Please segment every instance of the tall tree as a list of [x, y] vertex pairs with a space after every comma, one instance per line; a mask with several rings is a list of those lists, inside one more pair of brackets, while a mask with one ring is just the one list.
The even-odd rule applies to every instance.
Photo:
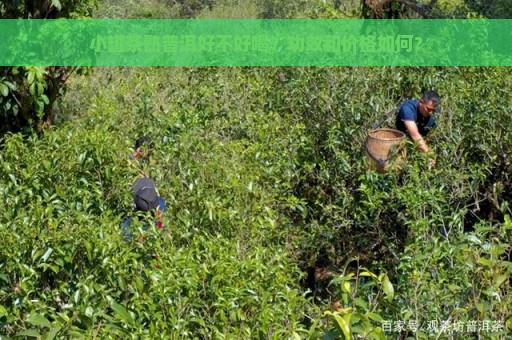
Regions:
[[[73, 72], [82, 70], [76, 67], [5, 67], [0, 67], [0, 135], [10, 131], [14, 132], [29, 128], [36, 128], [40, 130], [46, 125], [54, 124], [55, 118], [54, 105], [56, 101], [63, 93], [67, 79]], [[15, 0], [0, 2], [0, 19], [48, 19], [88, 17], [92, 15], [92, 9], [96, 4], [96, 0]]]

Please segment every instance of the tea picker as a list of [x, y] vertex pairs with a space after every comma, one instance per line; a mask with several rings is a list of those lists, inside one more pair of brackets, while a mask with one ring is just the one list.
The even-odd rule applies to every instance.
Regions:
[[[143, 160], [149, 161], [149, 155], [153, 146], [150, 136], [145, 136], [136, 140], [134, 151], [130, 156], [128, 161], [130, 165], [136, 168], [139, 173], [139, 177], [132, 186], [133, 202], [133, 207], [136, 212], [150, 212], [155, 221], [156, 228], [163, 229], [162, 215], [166, 208], [166, 203], [159, 193], [155, 183], [143, 170], [140, 161]], [[123, 236], [127, 241], [133, 239], [132, 230], [132, 226], [134, 221], [132, 216], [126, 216], [121, 223], [121, 227]], [[145, 222], [143, 229], [147, 230], [151, 224]], [[142, 216], [138, 214], [139, 220]]]
[[434, 115], [440, 111], [440, 97], [438, 93], [434, 91], [429, 90], [424, 92], [420, 99], [411, 99], [406, 101], [401, 105], [397, 115], [395, 125], [397, 130], [401, 131], [410, 137], [418, 146], [421, 152], [425, 153], [429, 153], [429, 148], [424, 139], [437, 124]]
[[[429, 90], [424, 92], [420, 99], [411, 99], [405, 101], [399, 106], [395, 121], [395, 129], [385, 129], [379, 128], [388, 120], [390, 115], [395, 109], [388, 112], [384, 120], [374, 125], [372, 130], [368, 132], [368, 136], [364, 147], [368, 156], [371, 160], [371, 166], [380, 172], [385, 172], [389, 170], [397, 168], [404, 160], [406, 156], [406, 150], [404, 146], [405, 136], [407, 136], [418, 145], [421, 152], [428, 154], [430, 150], [424, 139], [432, 129], [437, 126], [434, 114], [440, 111], [439, 107], [440, 103], [440, 97], [437, 92]], [[435, 163], [435, 160], [432, 156], [429, 160], [432, 167]]]

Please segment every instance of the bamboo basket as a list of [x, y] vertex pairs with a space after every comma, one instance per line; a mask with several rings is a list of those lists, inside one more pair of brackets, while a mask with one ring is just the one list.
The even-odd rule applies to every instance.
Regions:
[[365, 145], [366, 155], [367, 153], [370, 168], [371, 168], [380, 172], [385, 172], [398, 170], [405, 160], [406, 156], [405, 139], [406, 135], [402, 132], [394, 129], [384, 128], [369, 131]]

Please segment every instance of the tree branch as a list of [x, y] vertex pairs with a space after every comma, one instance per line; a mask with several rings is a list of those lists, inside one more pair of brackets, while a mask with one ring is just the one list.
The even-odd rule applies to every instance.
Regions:
[[429, 5], [425, 6], [423, 6], [415, 2], [407, 0], [394, 0], [397, 2], [403, 4], [407, 6], [424, 17], [427, 18], [431, 18], [430, 14], [433, 6], [435, 5], [438, 0], [432, 0]]
[[428, 6], [427, 6], [429, 9], [431, 11], [437, 2], [439, 0], [432, 0]]
[[438, 0], [431, 0], [428, 5], [423, 5], [416, 2], [416, 0], [362, 0], [363, 8], [365, 5], [369, 7], [376, 13], [380, 12], [386, 6], [393, 2], [399, 3], [404, 5], [411, 9], [425, 18], [431, 18], [431, 12], [433, 8], [436, 4]]

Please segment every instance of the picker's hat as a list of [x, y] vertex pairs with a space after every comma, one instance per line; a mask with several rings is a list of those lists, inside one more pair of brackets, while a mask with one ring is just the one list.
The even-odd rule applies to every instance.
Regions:
[[158, 195], [155, 184], [150, 178], [145, 177], [137, 180], [134, 184], [133, 188], [134, 202], [137, 209], [143, 211], [147, 211], [155, 209], [158, 207], [161, 211], [165, 211], [166, 205], [164, 199]]

